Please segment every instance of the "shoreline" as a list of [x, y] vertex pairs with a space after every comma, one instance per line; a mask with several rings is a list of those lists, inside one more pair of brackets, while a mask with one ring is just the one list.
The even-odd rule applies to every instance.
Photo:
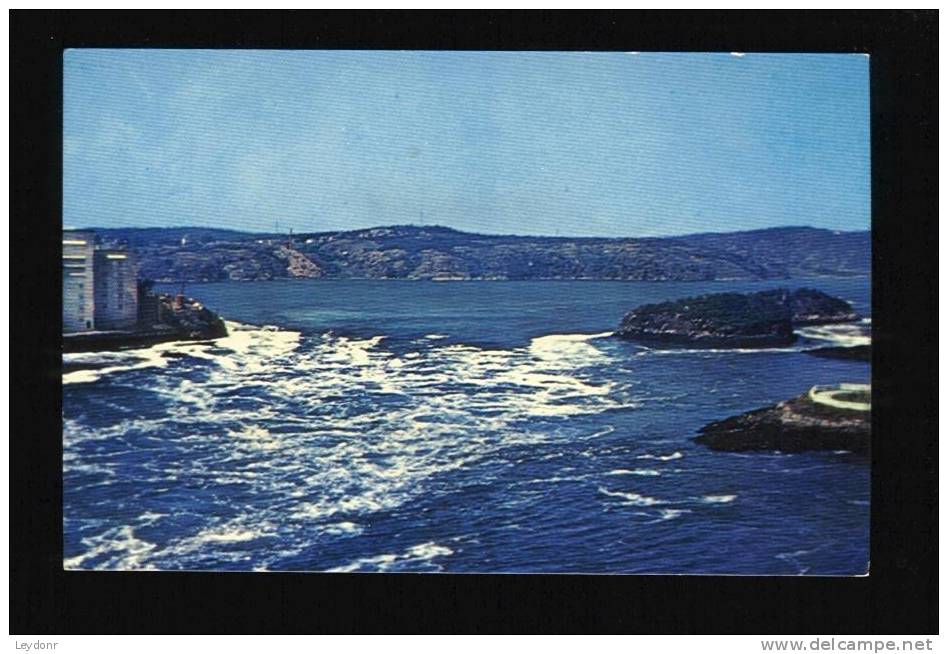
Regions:
[[[651, 279], [638, 280], [634, 279], [591, 278], [538, 278], [520, 279], [498, 278], [466, 278], [462, 279], [355, 277], [281, 277], [264, 279], [184, 280], [186, 285], [200, 285], [238, 283], [307, 282], [376, 282], [421, 283], [433, 282], [440, 283], [494, 282], [509, 283], [542, 282], [597, 282], [651, 284], [672, 284], [676, 283], [713, 284], [756, 283], [815, 280], [842, 280], [871, 279], [871, 275], [859, 273], [848, 275], [817, 275], [793, 277], [754, 278], [689, 279], [685, 280], [663, 279], [659, 280]], [[158, 280], [153, 280], [156, 285], [179, 287], [181, 280]]]
[[169, 333], [159, 332], [148, 332], [144, 333], [126, 332], [112, 333], [63, 335], [62, 350], [64, 354], [72, 354], [96, 352], [113, 352], [145, 348], [160, 344], [172, 342], [186, 342], [190, 343], [215, 340], [227, 335], [213, 335], [203, 334], [194, 337], [180, 332]]
[[176, 304], [172, 302], [170, 295], [151, 296], [158, 303], [156, 320], [149, 326], [144, 325], [141, 316], [137, 327], [121, 330], [73, 332], [62, 334], [62, 353], [75, 353], [132, 349], [142, 348], [168, 342], [209, 340], [228, 336], [228, 331], [225, 323], [220, 316], [192, 298], [184, 300], [180, 297]]

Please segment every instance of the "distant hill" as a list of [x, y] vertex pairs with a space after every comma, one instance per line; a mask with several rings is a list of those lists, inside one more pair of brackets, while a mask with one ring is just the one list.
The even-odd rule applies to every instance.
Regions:
[[161, 245], [177, 245], [184, 238], [195, 243], [205, 243], [215, 241], [235, 241], [243, 239], [252, 239], [256, 234], [227, 229], [195, 227], [173, 227], [125, 228], [88, 228], [95, 231], [101, 239], [116, 242], [121, 242], [132, 248], [149, 247]]
[[139, 254], [142, 276], [158, 281], [187, 281], [262, 280], [298, 277], [396, 279], [484, 279], [507, 280], [571, 279], [670, 281], [780, 279], [790, 277], [867, 275], [870, 270], [870, 232], [841, 232], [805, 227], [787, 227], [728, 233], [712, 233], [660, 238], [595, 238], [516, 236], [474, 234], [437, 226], [391, 226], [357, 230], [286, 235], [258, 234], [222, 229], [181, 227], [97, 229], [100, 241], [124, 243]]

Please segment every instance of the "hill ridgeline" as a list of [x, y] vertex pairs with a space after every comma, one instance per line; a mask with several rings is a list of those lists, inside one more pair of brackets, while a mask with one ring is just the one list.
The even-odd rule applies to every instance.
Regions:
[[712, 233], [660, 238], [598, 238], [480, 235], [437, 226], [394, 226], [358, 230], [287, 235], [250, 233], [219, 229], [185, 227], [96, 229], [102, 242], [123, 243], [138, 253], [142, 276], [160, 282], [198, 282], [263, 280], [297, 278], [366, 279], [599, 280], [672, 281], [753, 280], [798, 277], [867, 275], [870, 270], [870, 232], [841, 232], [805, 227], [787, 227], [728, 233]]

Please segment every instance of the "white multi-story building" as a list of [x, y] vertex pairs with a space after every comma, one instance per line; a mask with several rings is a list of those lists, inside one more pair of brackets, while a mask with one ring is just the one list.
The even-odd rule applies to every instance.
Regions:
[[133, 329], [138, 323], [138, 265], [133, 253], [125, 250], [117, 249], [95, 248], [95, 233], [87, 231], [63, 230], [62, 244], [63, 298], [63, 333]]
[[95, 318], [94, 323], [97, 330], [118, 330], [135, 328], [138, 318], [138, 291], [137, 287], [138, 269], [137, 263], [132, 253], [124, 250], [104, 249], [96, 249], [94, 255], [94, 296]]
[[62, 255], [63, 294], [62, 301], [64, 333], [87, 331], [95, 329], [94, 266], [94, 234], [90, 232], [63, 230]]

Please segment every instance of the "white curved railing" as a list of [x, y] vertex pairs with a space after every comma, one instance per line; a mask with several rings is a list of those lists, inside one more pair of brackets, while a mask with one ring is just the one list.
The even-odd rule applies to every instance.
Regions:
[[809, 399], [816, 403], [842, 409], [861, 411], [871, 411], [871, 403], [858, 402], [846, 400], [839, 400], [834, 397], [838, 394], [849, 393], [856, 391], [862, 391], [871, 392], [871, 385], [864, 384], [843, 383], [834, 387], [818, 386], [813, 386], [810, 390], [808, 394]]

